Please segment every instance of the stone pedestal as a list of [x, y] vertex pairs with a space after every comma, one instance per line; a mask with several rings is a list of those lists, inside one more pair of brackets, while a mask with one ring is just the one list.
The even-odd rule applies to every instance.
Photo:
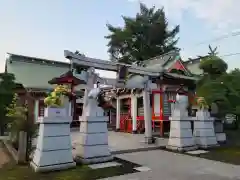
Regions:
[[170, 125], [170, 134], [168, 143], [167, 148], [169, 149], [181, 151], [186, 151], [193, 150], [197, 149], [197, 145], [196, 147], [195, 144], [194, 139], [192, 134], [190, 118], [188, 117], [187, 116], [187, 111], [183, 111], [175, 108], [172, 117], [170, 117], [171, 124]]
[[198, 146], [202, 148], [206, 148], [218, 145], [217, 140], [215, 135], [214, 126], [213, 124], [214, 118], [212, 118], [207, 110], [198, 110], [196, 114], [196, 119], [194, 122], [194, 134], [195, 142]]
[[226, 134], [224, 132], [223, 128], [223, 124], [221, 120], [215, 120], [214, 125], [215, 133], [217, 140], [218, 143], [225, 143], [226, 141]]
[[102, 108], [98, 107], [94, 107], [96, 108], [89, 110], [91, 111], [86, 111], [86, 115], [85, 118], [81, 118], [80, 121], [81, 124], [80, 129], [80, 134], [76, 142], [76, 156], [75, 158], [76, 162], [80, 162], [86, 164], [105, 162], [114, 159], [111, 155], [110, 150], [108, 146], [108, 130], [107, 128], [108, 116], [103, 116], [103, 112]]
[[36, 150], [35, 150], [33, 158], [31, 165], [36, 172], [51, 171], [71, 168], [76, 166], [76, 164], [73, 160], [72, 153], [72, 148], [70, 134], [70, 127], [71, 117], [67, 116], [65, 108], [45, 108], [45, 117], [39, 118], [38, 122], [40, 125], [38, 134]]

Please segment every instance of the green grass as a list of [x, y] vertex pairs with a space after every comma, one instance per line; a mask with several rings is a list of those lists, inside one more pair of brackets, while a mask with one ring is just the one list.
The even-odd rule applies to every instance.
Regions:
[[207, 159], [214, 160], [227, 163], [238, 165], [240, 165], [240, 146], [222, 146], [224, 147], [220, 147], [213, 149], [212, 149], [207, 153], [202, 154], [198, 155], [198, 157], [205, 158]]
[[10, 167], [5, 167], [1, 169], [0, 170], [0, 180], [93, 180], [101, 178], [105, 178], [115, 176], [122, 175], [128, 173], [132, 173], [130, 172], [126, 172], [126, 170], [122, 166], [99, 169], [94, 170], [89, 168], [88, 166], [78, 166], [74, 169], [67, 170], [47, 173], [36, 173], [28, 166], [11, 165]]
[[[114, 162], [115, 161], [121, 164], [121, 166], [117, 166], [113, 167], [97, 169], [92, 169], [85, 165], [77, 165], [76, 168], [71, 169], [67, 170], [51, 172], [47, 173], [35, 173], [32, 169], [32, 168], [27, 165], [16, 165], [15, 161], [13, 159], [6, 149], [6, 148], [3, 150], [7, 153], [10, 158], [10, 162], [0, 169], [0, 180], [93, 180], [97, 179], [110, 177], [122, 175], [136, 172], [138, 172], [132, 168], [139, 166], [139, 165], [123, 160], [118, 158], [114, 158]], [[3, 145], [1, 141], [0, 142], [0, 147], [4, 147]]]

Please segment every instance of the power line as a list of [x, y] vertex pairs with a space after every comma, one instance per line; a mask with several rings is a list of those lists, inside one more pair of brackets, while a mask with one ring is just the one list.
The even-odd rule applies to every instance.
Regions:
[[195, 44], [195, 46], [198, 46], [204, 44], [218, 41], [226, 39], [233, 37], [239, 36], [240, 35], [240, 31], [236, 31], [238, 32], [232, 32], [228, 34], [217, 37], [210, 40], [205, 41]]
[[221, 57], [227, 57], [240, 55], [240, 52], [236, 52], [238, 53], [233, 53], [222, 55], [218, 56]]
[[[210, 40], [197, 43], [194, 46], [194, 44], [190, 47], [192, 48], [190, 49], [195, 48], [201, 45], [209, 43], [210, 44], [212, 42], [220, 41], [226, 39], [233, 37], [240, 36], [240, 30], [236, 31], [229, 33], [228, 34], [217, 37]], [[237, 53], [232, 53], [221, 55], [218, 56], [220, 57], [227, 57], [236, 56], [240, 55], [240, 52], [235, 52]], [[185, 50], [187, 48], [181, 48], [181, 50]]]
[[[240, 30], [238, 31], [232, 32], [225, 35], [220, 36], [212, 39], [201, 42], [194, 44], [193, 44], [190, 46], [188, 46], [192, 48], [190, 49], [195, 48], [201, 45], [206, 44], [211, 44], [209, 43], [219, 41], [233, 37], [240, 36]], [[187, 48], [181, 48], [181, 50], [185, 50]]]

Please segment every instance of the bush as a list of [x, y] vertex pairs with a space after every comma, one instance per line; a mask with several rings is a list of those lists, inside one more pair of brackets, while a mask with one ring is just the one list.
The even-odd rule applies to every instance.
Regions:
[[37, 125], [33, 122], [28, 120], [28, 111], [26, 106], [20, 106], [16, 104], [18, 96], [15, 94], [12, 103], [7, 109], [7, 117], [9, 118], [8, 129], [11, 134], [11, 139], [12, 143], [17, 150], [18, 148], [19, 133], [22, 131], [23, 131], [27, 133], [27, 156], [28, 158], [31, 153], [32, 149], [32, 140], [35, 136], [36, 135]]

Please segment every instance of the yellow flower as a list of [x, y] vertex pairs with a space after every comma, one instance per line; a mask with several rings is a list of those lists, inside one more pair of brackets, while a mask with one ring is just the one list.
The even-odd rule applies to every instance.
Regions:
[[56, 92], [52, 92], [51, 95], [51, 97], [56, 97]]

